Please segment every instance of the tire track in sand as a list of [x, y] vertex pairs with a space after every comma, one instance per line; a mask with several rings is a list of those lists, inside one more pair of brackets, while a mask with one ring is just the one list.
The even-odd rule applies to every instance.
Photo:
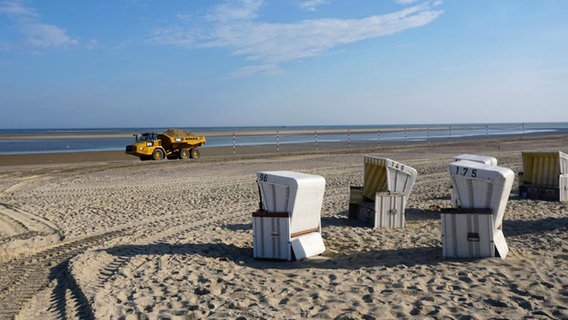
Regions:
[[[88, 274], [97, 274], [97, 278], [92, 287], [101, 288], [111, 280], [113, 276], [117, 274], [121, 268], [129, 263], [132, 257], [145, 253], [142, 248], [146, 246], [167, 241], [187, 232], [193, 232], [209, 226], [222, 224], [231, 221], [244, 213], [236, 206], [227, 209], [228, 214], [215, 216], [217, 217], [189, 221], [189, 218], [208, 211], [201, 209], [192, 211], [164, 219], [157, 219], [143, 223], [127, 233], [118, 234], [115, 238], [126, 237], [126, 245], [114, 245], [112, 261], [89, 266]], [[95, 317], [91, 304], [90, 298], [85, 295], [83, 290], [74, 277], [73, 265], [68, 262], [71, 257], [54, 268], [54, 275], [50, 285], [45, 287], [45, 292], [41, 294], [43, 301], [38, 302], [36, 306], [40, 305], [42, 310], [50, 310], [47, 318], [58, 319], [66, 319], [76, 317], [83, 319], [91, 319]], [[128, 241], [131, 239], [144, 239], [140, 241]]]
[[[128, 237], [127, 243], [131, 243], [132, 239], [143, 239], [146, 243], [152, 236], [156, 242], [171, 238], [190, 229], [196, 230], [204, 226], [211, 225], [232, 220], [235, 216], [242, 215], [242, 209], [235, 206], [227, 205], [221, 197], [211, 202], [207, 201], [208, 207], [223, 207], [226, 213], [212, 218], [207, 216], [207, 209], [197, 209], [168, 216], [163, 216], [145, 220], [114, 231], [92, 236], [58, 245], [52, 248], [22, 259], [17, 259], [6, 264], [7, 272], [0, 276], [0, 318], [11, 318], [18, 314], [21, 306], [41, 291], [48, 290], [49, 302], [41, 304], [49, 305], [45, 310], [51, 310], [51, 315], [54, 319], [67, 318], [79, 315], [79, 318], [91, 318], [92, 312], [89, 301], [85, 298], [68, 268], [69, 259], [89, 248], [103, 246], [107, 243], [122, 237]], [[99, 274], [99, 283], [103, 284], [133, 257], [137, 252], [129, 252], [127, 257], [117, 255], [112, 262], [102, 268]], [[235, 179], [222, 181], [221, 185], [249, 183], [248, 178]], [[220, 184], [216, 183], [206, 186], [212, 188], [218, 188]], [[256, 207], [256, 202], [249, 207]], [[196, 215], [202, 218], [195, 219]]]

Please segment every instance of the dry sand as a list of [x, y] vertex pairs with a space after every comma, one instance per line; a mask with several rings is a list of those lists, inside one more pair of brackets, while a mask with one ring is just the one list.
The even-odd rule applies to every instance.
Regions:
[[[516, 181], [504, 216], [504, 233], [511, 251], [506, 259], [443, 260], [439, 209], [450, 206], [449, 181], [445, 166], [453, 156], [464, 152], [496, 156], [500, 165], [518, 171], [521, 165], [520, 151], [539, 150], [567, 150], [568, 135], [520, 140], [458, 143], [417, 147], [385, 148], [374, 152], [411, 165], [419, 171], [419, 177], [407, 205], [405, 229], [374, 229], [347, 218], [349, 186], [362, 184], [362, 152], [353, 152], [253, 156], [242, 158], [205, 156], [197, 161], [144, 162], [120, 158], [94, 159], [92, 154], [70, 162], [53, 154], [51, 161], [30, 165], [15, 160], [0, 167], [0, 319], [191, 319], [195, 318], [256, 319], [312, 318], [337, 319], [442, 318], [452, 319], [527, 318], [568, 319], [568, 203], [525, 200], [516, 197]], [[292, 170], [321, 175], [327, 178], [321, 228], [327, 251], [320, 257], [297, 262], [274, 262], [253, 260], [251, 212], [257, 209], [259, 198], [254, 174], [261, 170]]]

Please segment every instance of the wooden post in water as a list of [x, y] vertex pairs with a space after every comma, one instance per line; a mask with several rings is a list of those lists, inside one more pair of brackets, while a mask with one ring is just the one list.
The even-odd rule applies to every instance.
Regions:
[[350, 130], [349, 128], [347, 132], [348, 138], [348, 149], [351, 149], [351, 143], [350, 134]]
[[380, 147], [381, 143], [381, 133], [379, 128], [377, 131], [378, 140], [377, 145], [377, 147]]
[[277, 130], [276, 133], [276, 140], [277, 148], [277, 152], [279, 152], [279, 130]]

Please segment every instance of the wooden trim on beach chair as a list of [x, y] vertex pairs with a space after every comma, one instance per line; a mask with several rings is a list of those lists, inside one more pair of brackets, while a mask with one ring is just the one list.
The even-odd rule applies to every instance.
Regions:
[[463, 208], [459, 207], [457, 208], [443, 208], [441, 209], [441, 213], [454, 214], [493, 214], [492, 209], [488, 208]]
[[252, 213], [253, 218], [254, 217], [267, 218], [286, 218], [290, 217], [290, 214], [287, 212], [268, 212], [263, 210], [259, 210]]
[[307, 234], [315, 232], [319, 232], [319, 227], [317, 228], [315, 228], [302, 231], [291, 234], [291, 238], [298, 237]]

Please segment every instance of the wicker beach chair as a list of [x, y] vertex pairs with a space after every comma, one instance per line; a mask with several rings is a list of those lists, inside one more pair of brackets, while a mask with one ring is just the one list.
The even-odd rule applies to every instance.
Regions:
[[568, 155], [560, 151], [555, 152], [522, 152], [523, 167], [523, 171], [519, 173], [519, 197], [540, 200], [563, 201], [568, 201]]
[[354, 186], [350, 187], [349, 217], [368, 222], [375, 228], [381, 227], [394, 228], [401, 228], [405, 226], [406, 222], [404, 213], [407, 200], [411, 192], [417, 177], [417, 172], [414, 168], [387, 158], [370, 155], [364, 155], [364, 182], [362, 187]]

